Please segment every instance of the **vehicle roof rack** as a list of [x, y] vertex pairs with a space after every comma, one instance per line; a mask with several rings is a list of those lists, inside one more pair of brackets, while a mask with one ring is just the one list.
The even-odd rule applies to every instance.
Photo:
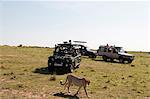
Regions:
[[72, 42], [79, 43], [86, 43], [88, 42], [82, 41], [74, 41]]

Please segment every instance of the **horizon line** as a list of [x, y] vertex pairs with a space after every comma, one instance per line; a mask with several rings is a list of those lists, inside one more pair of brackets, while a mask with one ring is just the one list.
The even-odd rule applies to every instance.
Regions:
[[[0, 44], [0, 46], [4, 46], [15, 47], [20, 47], [33, 48], [55, 48], [55, 46], [51, 47], [53, 46], [47, 46], [33, 45], [25, 45], [21, 44], [15, 45], [4, 44]], [[138, 50], [128, 50], [126, 51], [135, 52], [146, 52], [150, 53], [150, 51]], [[93, 49], [92, 47], [92, 50], [96, 50], [98, 49]]]

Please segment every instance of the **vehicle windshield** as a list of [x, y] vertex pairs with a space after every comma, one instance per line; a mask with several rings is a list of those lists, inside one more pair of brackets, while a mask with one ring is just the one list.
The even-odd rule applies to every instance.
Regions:
[[67, 46], [57, 46], [55, 49], [55, 55], [63, 56], [67, 54], [72, 55], [73, 55], [77, 52], [76, 51], [73, 47]]
[[124, 53], [125, 53], [124, 49], [121, 47], [117, 47], [115, 48], [119, 51], [117, 52]]
[[86, 47], [87, 51], [93, 51], [91, 49], [87, 47], [87, 49]]

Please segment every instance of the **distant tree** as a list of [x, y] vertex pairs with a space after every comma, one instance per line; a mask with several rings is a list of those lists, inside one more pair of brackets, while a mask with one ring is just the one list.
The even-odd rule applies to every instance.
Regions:
[[18, 47], [22, 47], [24, 45], [21, 44], [19, 45], [18, 46]]

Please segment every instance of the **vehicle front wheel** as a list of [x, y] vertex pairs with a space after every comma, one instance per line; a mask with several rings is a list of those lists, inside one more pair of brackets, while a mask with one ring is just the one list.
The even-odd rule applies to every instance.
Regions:
[[119, 62], [122, 63], [124, 63], [124, 59], [123, 58], [119, 58]]
[[96, 58], [96, 55], [92, 55], [92, 58]]
[[132, 63], [132, 60], [129, 60], [128, 63]]
[[49, 72], [53, 72], [54, 71], [53, 62], [52, 64], [50, 60], [48, 60], [48, 70]]
[[68, 72], [71, 73], [72, 73], [74, 69], [72, 65], [69, 65], [67, 68]]
[[113, 62], [115, 60], [112, 58], [110, 58], [110, 61]]
[[48, 66], [48, 70], [49, 72], [53, 72], [54, 71], [54, 67], [52, 66]]
[[103, 60], [106, 61], [107, 61], [107, 57], [106, 56], [102, 56]]
[[92, 58], [94, 56], [90, 55], [89, 54], [89, 58]]

